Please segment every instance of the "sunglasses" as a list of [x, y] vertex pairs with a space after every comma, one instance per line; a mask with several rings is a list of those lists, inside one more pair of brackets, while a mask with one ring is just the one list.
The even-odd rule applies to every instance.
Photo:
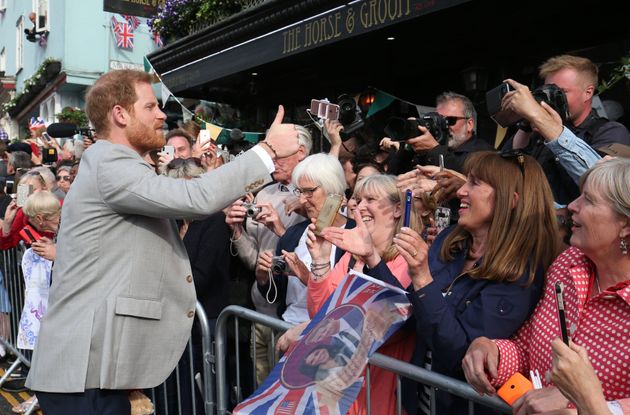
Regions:
[[443, 118], [446, 120], [448, 126], [452, 126], [456, 124], [459, 120], [463, 119], [465, 120], [471, 117], [457, 116], [447, 116]]
[[69, 176], [58, 176], [55, 178], [59, 181], [71, 181], [71, 177]]
[[200, 159], [196, 157], [193, 157], [189, 158], [176, 158], [170, 161], [167, 166], [168, 169], [177, 169], [185, 165], [200, 167], [203, 167], [202, 163]]

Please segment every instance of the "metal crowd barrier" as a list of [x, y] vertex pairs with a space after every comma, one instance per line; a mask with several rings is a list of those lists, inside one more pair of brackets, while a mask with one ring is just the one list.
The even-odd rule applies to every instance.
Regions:
[[[397, 374], [398, 383], [400, 386], [400, 378], [405, 377], [425, 385], [448, 392], [469, 401], [469, 414], [475, 413], [473, 402], [505, 413], [512, 413], [511, 409], [507, 404], [496, 397], [481, 396], [466, 383], [384, 355], [376, 353], [369, 360], [369, 364], [389, 370]], [[238, 325], [238, 319], [243, 319], [270, 327], [275, 330], [283, 331], [289, 329], [292, 325], [288, 323], [240, 306], [228, 306], [221, 313], [217, 321], [215, 332], [215, 348], [216, 386], [217, 390], [216, 401], [217, 415], [230, 414], [228, 406], [228, 389], [226, 380], [227, 336], [226, 338], [228, 320], [233, 317]], [[401, 415], [402, 411], [400, 392], [397, 401], [397, 413]], [[366, 378], [369, 392], [369, 369]], [[368, 393], [368, 404], [367, 413], [370, 414]], [[237, 378], [237, 388], [241, 387]], [[236, 397], [242, 395], [237, 390]], [[436, 410], [433, 406], [432, 413]]]

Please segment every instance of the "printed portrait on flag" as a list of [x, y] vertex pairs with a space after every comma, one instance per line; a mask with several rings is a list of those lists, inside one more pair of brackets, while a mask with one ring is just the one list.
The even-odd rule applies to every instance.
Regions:
[[393, 334], [400, 328], [410, 315], [411, 307], [403, 290], [367, 276], [353, 271], [347, 275], [300, 336], [299, 340], [292, 345], [274, 368], [270, 375], [254, 394], [236, 407], [232, 413], [241, 415], [276, 414], [286, 415], [295, 414], [345, 414], [356, 398], [360, 391], [369, 357]]

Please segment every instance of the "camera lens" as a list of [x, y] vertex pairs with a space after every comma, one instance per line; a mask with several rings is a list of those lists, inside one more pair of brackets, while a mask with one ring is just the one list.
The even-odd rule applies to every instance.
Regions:
[[272, 260], [272, 272], [276, 274], [280, 274], [286, 272], [287, 268], [286, 263], [282, 257], [274, 257]]

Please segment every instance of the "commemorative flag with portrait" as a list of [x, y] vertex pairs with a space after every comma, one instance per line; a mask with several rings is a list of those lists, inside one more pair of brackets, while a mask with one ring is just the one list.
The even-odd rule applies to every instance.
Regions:
[[298, 340], [287, 351], [264, 382], [253, 394], [234, 409], [233, 414], [244, 415], [345, 414], [356, 399], [364, 380], [363, 374], [369, 358], [387, 339], [397, 331], [410, 316], [412, 311], [405, 291], [363, 274], [351, 270], [341, 282], [303, 332]]

